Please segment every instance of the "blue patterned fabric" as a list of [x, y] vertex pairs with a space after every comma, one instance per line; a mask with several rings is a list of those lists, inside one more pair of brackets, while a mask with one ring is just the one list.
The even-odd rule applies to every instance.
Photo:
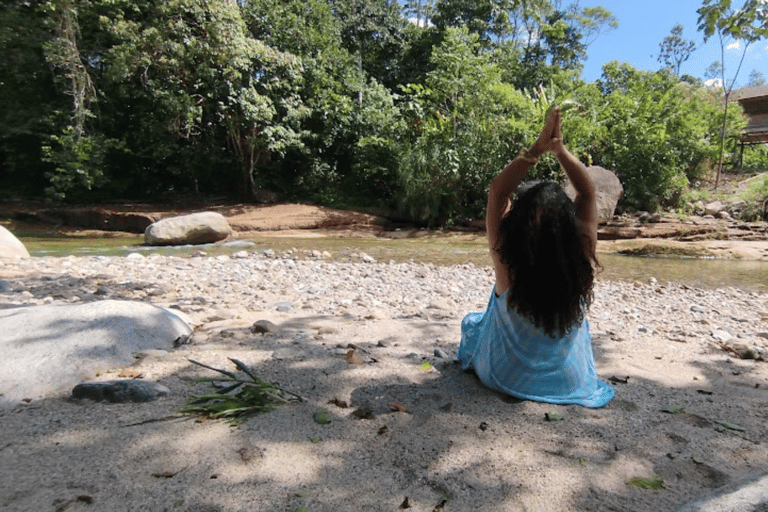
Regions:
[[485, 313], [470, 313], [463, 320], [461, 326], [462, 337], [457, 356], [464, 370], [473, 368], [482, 382], [490, 388], [519, 398], [557, 404], [576, 404], [592, 408], [602, 407], [614, 397], [614, 389], [596, 377], [588, 322], [585, 318], [579, 326], [573, 328], [562, 338], [556, 339], [549, 336], [516, 311], [507, 307], [508, 290], [500, 296], [496, 296], [495, 287]]

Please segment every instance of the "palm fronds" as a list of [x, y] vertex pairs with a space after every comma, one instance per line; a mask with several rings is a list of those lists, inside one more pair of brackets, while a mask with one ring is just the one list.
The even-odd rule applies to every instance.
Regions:
[[302, 397], [259, 378], [242, 362], [233, 358], [229, 358], [245, 376], [240, 376], [235, 373], [222, 369], [212, 367], [194, 360], [187, 359], [192, 363], [217, 372], [223, 376], [217, 377], [195, 379], [194, 383], [209, 383], [216, 389], [209, 393], [191, 396], [187, 405], [178, 412], [182, 414], [188, 414], [199, 415], [214, 419], [224, 418], [236, 422], [257, 413], [274, 409], [277, 405], [303, 401]]

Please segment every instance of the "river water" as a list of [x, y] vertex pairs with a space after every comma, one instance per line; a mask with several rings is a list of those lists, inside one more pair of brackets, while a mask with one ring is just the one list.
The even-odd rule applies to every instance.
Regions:
[[[142, 245], [142, 235], [92, 238], [37, 235], [19, 236], [32, 256], [79, 256], [94, 255], [117, 256], [138, 252], [145, 254], [155, 253], [187, 257], [202, 250], [210, 255], [230, 254], [244, 250], [251, 252], [271, 249], [279, 255], [290, 250], [298, 251], [298, 257], [306, 257], [306, 252], [314, 250], [325, 251], [331, 254], [331, 259], [346, 260], [353, 254], [363, 252], [382, 262], [406, 262], [410, 261], [440, 265], [471, 263], [477, 266], [489, 266], [490, 262], [484, 236], [458, 238], [435, 236], [396, 239], [319, 237], [261, 237], [213, 245], [174, 247], [151, 247]], [[702, 288], [734, 287], [751, 291], [768, 291], [768, 262], [736, 260], [662, 257], [634, 257], [602, 253], [598, 255], [603, 268], [599, 275], [600, 279], [648, 282], [652, 276], [662, 284], [671, 282]]]

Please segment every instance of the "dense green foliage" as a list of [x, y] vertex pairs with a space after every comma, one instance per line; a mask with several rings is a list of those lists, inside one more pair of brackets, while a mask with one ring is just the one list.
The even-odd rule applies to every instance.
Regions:
[[[419, 26], [406, 21], [399, 2], [392, 0], [17, 0], [0, 4], [0, 184], [5, 195], [72, 201], [131, 199], [162, 202], [175, 195], [220, 196], [254, 201], [309, 200], [325, 204], [377, 207], [408, 220], [439, 226], [483, 215], [487, 185], [507, 160], [533, 142], [551, 102], [568, 105], [564, 120], [566, 143], [583, 161], [615, 170], [626, 188], [625, 205], [649, 209], [675, 204], [688, 183], [700, 179], [713, 167], [723, 121], [728, 134], [736, 134], [744, 120], [732, 108], [724, 120], [721, 98], [706, 89], [681, 80], [667, 70], [645, 72], [617, 62], [606, 65], [600, 81], [587, 85], [578, 77], [590, 44], [617, 23], [606, 9], [539, 0], [446, 0], [407, 2], [405, 11], [421, 18]], [[555, 161], [545, 158], [533, 172], [534, 177], [562, 178]]]

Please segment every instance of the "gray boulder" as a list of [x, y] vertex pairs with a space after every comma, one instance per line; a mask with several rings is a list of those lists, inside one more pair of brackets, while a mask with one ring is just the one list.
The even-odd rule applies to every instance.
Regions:
[[37, 399], [70, 391], [74, 385], [92, 376], [96, 371], [119, 368], [133, 364], [135, 352], [157, 349], [171, 350], [176, 339], [192, 332], [189, 320], [181, 313], [141, 302], [106, 300], [90, 303], [29, 306], [0, 310], [0, 350], [4, 356], [0, 371], [0, 405], [13, 405], [24, 399]]
[[[613, 218], [616, 207], [623, 193], [623, 187], [617, 176], [611, 171], [598, 166], [587, 167], [587, 171], [595, 184], [597, 204], [598, 222], [602, 224], [607, 222]], [[576, 196], [576, 192], [572, 184], [568, 181], [565, 187], [566, 194], [573, 200]]]
[[162, 219], [149, 225], [145, 231], [145, 243], [149, 245], [194, 245], [218, 242], [227, 238], [231, 234], [232, 230], [225, 217], [219, 213], [207, 211]]
[[29, 258], [30, 256], [24, 245], [9, 231], [4, 227], [0, 225], [0, 258]]

